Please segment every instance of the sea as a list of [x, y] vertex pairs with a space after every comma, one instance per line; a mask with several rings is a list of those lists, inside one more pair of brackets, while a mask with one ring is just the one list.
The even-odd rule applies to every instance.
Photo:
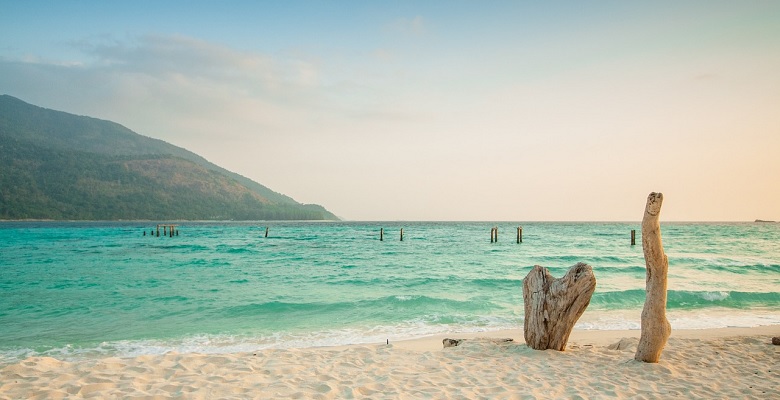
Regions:
[[[175, 225], [173, 237], [162, 225], [157, 236], [157, 222], [0, 222], [0, 364], [12, 363], [36, 355], [68, 360], [102, 357], [130, 357], [171, 352], [222, 353], [248, 352], [272, 348], [300, 348], [354, 344], [378, 344], [442, 333], [453, 334], [523, 328], [522, 280], [534, 265], [546, 266], [555, 277], [563, 276], [572, 265], [582, 261], [592, 266], [597, 282], [595, 293], [575, 330], [638, 330], [645, 296], [645, 272], [640, 223], [479, 222], [162, 222]], [[699, 329], [780, 324], [780, 223], [680, 223], [662, 223], [663, 244], [669, 261], [667, 314], [673, 329]], [[631, 229], [636, 231], [636, 245], [630, 243]], [[492, 242], [491, 228], [499, 230], [496, 240]], [[518, 243], [517, 228], [522, 227], [522, 243]]]

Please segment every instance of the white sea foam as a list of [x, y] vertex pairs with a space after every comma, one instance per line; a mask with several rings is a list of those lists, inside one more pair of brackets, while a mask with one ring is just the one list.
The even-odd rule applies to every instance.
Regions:
[[[396, 325], [381, 325], [372, 327], [327, 330], [304, 333], [275, 333], [267, 336], [235, 335], [199, 335], [169, 340], [129, 340], [106, 342], [91, 348], [81, 348], [69, 345], [43, 351], [35, 351], [31, 349], [17, 349], [0, 352], [0, 364], [16, 362], [31, 356], [48, 356], [66, 360], [75, 360], [98, 357], [132, 357], [176, 353], [222, 354], [231, 353], [250, 353], [257, 350], [324, 347], [359, 344], [377, 344], [441, 334], [473, 333], [512, 329], [522, 329], [522, 316], [517, 320], [489, 317], [476, 322], [457, 324], [432, 324], [419, 320]], [[732, 310], [718, 309], [705, 312], [671, 311], [667, 315], [673, 329], [705, 329], [735, 327], [751, 327], [769, 325], [780, 325], [780, 312], [770, 310], [736, 313]], [[639, 330], [641, 310], [621, 310], [612, 312], [596, 311], [586, 312], [575, 326], [576, 330]]]
[[[735, 327], [751, 327], [780, 324], [780, 311], [774, 310], [763, 310], [737, 311], [730, 309], [707, 309], [709, 310], [683, 311], [667, 311], [667, 317], [673, 329], [709, 329]], [[576, 324], [574, 329], [591, 330], [641, 330], [641, 310], [616, 310], [612, 311], [586, 312]]]
[[719, 291], [715, 292], [704, 292], [700, 295], [706, 300], [711, 301], [719, 301], [724, 300], [729, 297], [729, 293], [725, 291]]

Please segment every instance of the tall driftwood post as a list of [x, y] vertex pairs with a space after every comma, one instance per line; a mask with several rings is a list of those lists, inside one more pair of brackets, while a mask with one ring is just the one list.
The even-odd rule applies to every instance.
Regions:
[[659, 218], [663, 197], [662, 193], [651, 193], [648, 197], [642, 224], [642, 241], [644, 256], [646, 264], [646, 298], [641, 317], [641, 335], [635, 356], [636, 360], [651, 363], [657, 363], [671, 333], [671, 327], [666, 317], [668, 260], [663, 248]]
[[521, 243], [522, 243], [522, 227], [518, 227], [517, 230], [517, 239], [516, 239], [518, 244]]
[[380, 228], [380, 241], [383, 241], [383, 228]]
[[630, 242], [632, 246], [635, 245], [635, 238], [636, 230], [632, 229], [630, 235]]
[[596, 280], [591, 267], [584, 263], [576, 263], [561, 279], [556, 279], [549, 273], [549, 269], [536, 265], [523, 280], [524, 320], [524, 335], [527, 345], [533, 349], [540, 350], [552, 349], [564, 352], [570, 334], [576, 322], [588, 306], [596, 285]]
[[404, 231], [402, 227], [400, 230], [400, 241], [403, 241], [404, 235]]

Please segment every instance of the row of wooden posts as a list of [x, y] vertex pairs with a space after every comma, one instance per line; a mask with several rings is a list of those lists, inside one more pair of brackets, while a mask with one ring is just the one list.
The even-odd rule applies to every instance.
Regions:
[[[498, 227], [493, 227], [491, 230], [491, 243], [497, 243], [498, 241]], [[516, 242], [518, 244], [523, 242], [522, 234], [523, 228], [521, 227], [517, 227], [517, 231]]]
[[[494, 243], [498, 241], [498, 229], [499, 228], [495, 227], [491, 229], [491, 243]], [[522, 227], [517, 227], [517, 243], [522, 243]], [[380, 228], [380, 241], [384, 241], [384, 228]], [[400, 241], [404, 241], [404, 230], [402, 227], [400, 230]], [[266, 231], [266, 238], [267, 236], [267, 229]]]
[[[380, 241], [384, 241], [384, 228], [380, 228]], [[402, 227], [400, 230], [400, 241], [403, 241], [404, 237], [404, 230]]]
[[[164, 228], [163, 229], [163, 237], [167, 236], [171, 237], [175, 236], [179, 236], [179, 231], [176, 227], [179, 225], [167, 224], [159, 224], [156, 226], [156, 230], [150, 230], [150, 236], [155, 236], [160, 237], [160, 227]], [[146, 230], [143, 231], [143, 236], [146, 236]]]
[[[492, 227], [490, 235], [490, 243], [498, 243], [498, 227]], [[523, 227], [517, 227], [516, 243], [523, 243]], [[630, 242], [632, 246], [636, 244], [636, 230], [631, 230], [630, 235]], [[384, 241], [384, 228], [380, 228], [380, 241]], [[403, 241], [404, 235], [404, 231], [402, 227], [400, 230], [400, 241]], [[268, 234], [268, 228], [266, 228], [266, 238]]]
[[[160, 237], [160, 227], [163, 227], [163, 236], [169, 236], [171, 237], [179, 235], [179, 230], [175, 228], [179, 225], [174, 225], [158, 224], [156, 227], [156, 236]], [[490, 243], [498, 243], [498, 227], [492, 227], [490, 233]], [[516, 243], [523, 243], [523, 227], [517, 227]], [[630, 235], [630, 241], [631, 245], [636, 245], [636, 230], [631, 230]], [[380, 241], [384, 241], [384, 228], [380, 228]], [[404, 229], [400, 228], [400, 241], [404, 241]], [[268, 238], [269, 232], [269, 227], [266, 227], [264, 237]], [[150, 232], [151, 237], [155, 235], [155, 229]], [[146, 236], [146, 231], [144, 230], [143, 235]]]

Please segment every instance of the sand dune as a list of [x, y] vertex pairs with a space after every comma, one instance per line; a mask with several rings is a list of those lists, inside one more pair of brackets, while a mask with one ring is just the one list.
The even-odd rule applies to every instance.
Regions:
[[[442, 348], [440, 336], [398, 343], [327, 348], [273, 350], [236, 354], [165, 354], [124, 359], [112, 358], [68, 362], [44, 357], [32, 358], [0, 368], [0, 398], [16, 399], [103, 398], [298, 398], [329, 399], [352, 398], [466, 398], [470, 399], [521, 398], [780, 398], [780, 346], [771, 345], [771, 337], [780, 335], [780, 326], [744, 329], [680, 331], [674, 333], [658, 365], [633, 361], [639, 331], [574, 331], [566, 352], [531, 350], [522, 343], [522, 332], [516, 331], [451, 336], [468, 339], [458, 347]], [[488, 338], [511, 337], [515, 342], [501, 343]]]

